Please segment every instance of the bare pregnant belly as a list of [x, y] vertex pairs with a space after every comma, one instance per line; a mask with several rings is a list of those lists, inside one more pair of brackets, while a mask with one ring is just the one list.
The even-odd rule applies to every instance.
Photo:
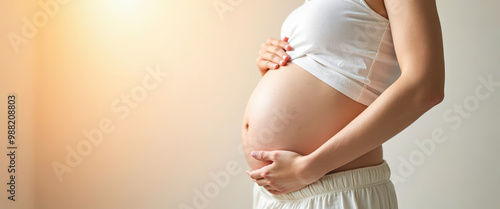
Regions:
[[[289, 150], [305, 155], [314, 151], [338, 132], [364, 110], [366, 106], [356, 102], [320, 80], [294, 63], [290, 62], [286, 66], [282, 66], [277, 70], [269, 70], [261, 79], [255, 88], [248, 101], [244, 115], [242, 130], [242, 139], [243, 149], [247, 162], [253, 171], [270, 163], [255, 160], [250, 156], [250, 152], [256, 150]], [[330, 172], [335, 172], [380, 164], [383, 158], [382, 153], [382, 146], [373, 150], [341, 167]]]

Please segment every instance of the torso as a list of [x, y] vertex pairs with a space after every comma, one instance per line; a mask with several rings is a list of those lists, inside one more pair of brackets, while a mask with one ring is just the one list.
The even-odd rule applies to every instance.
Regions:
[[[318, 79], [294, 63], [290, 62], [285, 66], [281, 66], [278, 70], [269, 70], [261, 79], [250, 97], [245, 111], [242, 130], [243, 148], [247, 161], [253, 171], [270, 163], [255, 160], [250, 155], [250, 151], [283, 150], [289, 150], [304, 155], [310, 154], [339, 131], [364, 110], [365, 106], [347, 97]], [[381, 146], [339, 168], [331, 171], [333, 172], [380, 164], [383, 159]]]
[[382, 16], [386, 18], [388, 18], [387, 12], [385, 7], [384, 0], [365, 0], [365, 1], [367, 4], [369, 6], [376, 12]]
[[[310, 154], [338, 132], [364, 110], [366, 106], [353, 100], [325, 83], [298, 65], [291, 61], [286, 66], [282, 66], [277, 70], [269, 70], [260, 80], [249, 99], [244, 115], [242, 130], [242, 140], [244, 153], [251, 170], [260, 168], [270, 163], [255, 160], [250, 155], [250, 151], [281, 150], [291, 150], [303, 155]], [[336, 172], [380, 164], [383, 160], [382, 145], [356, 159], [330, 172]], [[381, 15], [387, 18], [383, 0], [365, 0], [368, 6]]]

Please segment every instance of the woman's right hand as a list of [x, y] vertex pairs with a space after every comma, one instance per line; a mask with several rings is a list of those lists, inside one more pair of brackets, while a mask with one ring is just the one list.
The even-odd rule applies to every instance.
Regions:
[[268, 38], [267, 42], [262, 44], [261, 47], [258, 58], [256, 59], [257, 65], [262, 75], [262, 76], [270, 69], [278, 69], [280, 65], [285, 65], [290, 59], [290, 55], [286, 54], [285, 50], [292, 50], [291, 46], [288, 43], [288, 37], [284, 37], [284, 39], [282, 40], [272, 38]]

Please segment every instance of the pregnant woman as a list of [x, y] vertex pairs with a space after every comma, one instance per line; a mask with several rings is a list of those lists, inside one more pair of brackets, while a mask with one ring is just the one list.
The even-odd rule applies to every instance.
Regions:
[[432, 107], [440, 103], [444, 97], [444, 60], [441, 30], [435, 0], [306, 0], [303, 4], [291, 12], [282, 24], [280, 40], [271, 38], [262, 46], [257, 62], [262, 77], [249, 99], [244, 115], [242, 130], [243, 149], [251, 171], [246, 172], [255, 181], [253, 193], [255, 209], [334, 208], [368, 208], [393, 209], [398, 207], [394, 187], [390, 179], [390, 170], [383, 157], [382, 144], [406, 128]]

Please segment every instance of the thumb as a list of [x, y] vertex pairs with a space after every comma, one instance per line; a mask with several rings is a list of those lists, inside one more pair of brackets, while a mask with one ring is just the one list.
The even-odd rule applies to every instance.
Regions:
[[251, 154], [252, 157], [258, 160], [263, 161], [273, 161], [270, 158], [270, 152], [266, 151], [252, 151]]

